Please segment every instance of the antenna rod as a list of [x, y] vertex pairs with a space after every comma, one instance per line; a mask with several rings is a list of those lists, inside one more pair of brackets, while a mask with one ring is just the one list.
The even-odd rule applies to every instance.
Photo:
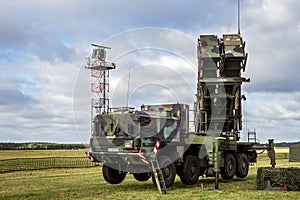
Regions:
[[130, 75], [131, 67], [129, 67], [128, 75], [127, 90], [127, 94], [126, 105], [128, 109], [129, 106], [129, 94], [130, 80]]
[[238, 18], [238, 33], [240, 36], [240, 0], [236, 0], [238, 1], [238, 9], [237, 7], [238, 14], [237, 12]]

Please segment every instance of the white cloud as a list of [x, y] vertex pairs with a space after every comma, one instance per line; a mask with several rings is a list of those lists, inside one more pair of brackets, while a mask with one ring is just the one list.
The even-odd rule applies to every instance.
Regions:
[[[197, 75], [190, 63], [196, 65], [196, 47], [197, 37], [201, 34], [223, 34], [237, 31], [236, 8], [236, 1], [227, 0], [223, 1], [169, 1], [92, 1], [87, 2], [78, 0], [72, 1], [7, 1], [1, 2], [0, 13], [0, 24], [2, 28], [0, 34], [0, 110], [1, 130], [0, 141], [12, 140], [17, 141], [43, 140], [50, 141], [79, 141], [73, 122], [73, 106], [75, 118], [80, 135], [86, 142], [89, 132], [89, 113], [90, 83], [89, 72], [81, 68], [85, 56], [88, 56], [90, 49], [89, 43], [102, 43], [113, 48], [108, 53], [108, 60], [117, 62], [117, 68], [111, 72], [111, 83], [113, 102], [124, 105], [126, 93], [128, 68], [132, 66], [131, 88], [131, 103], [137, 106], [142, 102], [165, 102], [174, 100], [174, 92], [182, 102], [193, 102]], [[242, 9], [241, 24], [242, 35], [247, 42], [246, 46], [249, 56], [246, 76], [251, 78], [251, 83], [246, 83], [245, 90], [249, 95], [248, 102], [248, 126], [257, 129], [258, 133], [263, 133], [262, 139], [271, 136], [280, 141], [298, 140], [297, 131], [300, 127], [299, 120], [299, 97], [300, 85], [298, 61], [300, 34], [300, 26], [298, 10], [300, 3], [295, 0], [282, 1], [278, 0], [249, 0], [241, 2]], [[139, 33], [131, 28], [160, 27], [164, 29], [140, 29]], [[175, 30], [170, 32], [168, 28]]]
[[244, 29], [245, 38], [247, 41], [246, 46], [249, 53], [249, 61], [247, 67], [247, 75], [250, 76], [253, 81], [249, 86], [252, 90], [277, 91], [299, 91], [299, 87], [296, 87], [300, 84], [298, 76], [300, 69], [298, 68], [297, 59], [300, 48], [297, 42], [299, 40], [300, 30], [297, 26], [299, 15], [295, 8], [299, 5], [299, 2], [293, 1], [252, 1], [245, 9], [245, 14], [242, 32]]
[[[299, 102], [300, 98], [300, 92], [287, 93], [283, 92], [255, 92], [253, 93], [246, 93], [247, 99], [247, 127], [243, 127], [245, 128], [258, 130], [258, 137], [266, 142], [267, 138], [274, 138], [278, 141], [290, 141], [299, 140], [300, 111], [300, 106]], [[246, 116], [244, 116], [244, 121], [246, 120]]]
[[3, 123], [1, 123], [1, 140], [32, 141], [65, 141], [76, 142], [78, 139], [73, 125], [72, 102], [72, 93], [73, 83], [77, 70], [75, 64], [66, 63], [59, 60], [53, 60], [52, 63], [33, 58], [22, 63], [16, 62], [1, 61], [1, 65], [6, 67], [0, 68], [2, 84], [0, 90], [1, 95], [0, 108], [1, 108], [0, 119]]

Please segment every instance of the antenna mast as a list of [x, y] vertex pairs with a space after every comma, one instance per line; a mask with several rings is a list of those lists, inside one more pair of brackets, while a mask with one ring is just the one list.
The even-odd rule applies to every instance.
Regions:
[[130, 74], [131, 68], [129, 67], [128, 75], [127, 90], [126, 105], [127, 109], [129, 106], [129, 93], [130, 87], [129, 89], [130, 85]]
[[240, 36], [240, 0], [237, 0], [238, 2], [237, 14], [238, 16], [237, 15], [238, 21], [238, 33]]

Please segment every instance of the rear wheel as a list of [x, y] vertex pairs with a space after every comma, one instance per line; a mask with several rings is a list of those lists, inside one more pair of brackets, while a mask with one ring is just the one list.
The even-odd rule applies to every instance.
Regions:
[[185, 160], [180, 169], [182, 171], [178, 174], [180, 174], [180, 178], [182, 183], [188, 185], [192, 185], [196, 183], [197, 183], [198, 180], [200, 175], [200, 167], [198, 159], [196, 156], [189, 155], [183, 160]]
[[244, 178], [248, 175], [249, 165], [248, 159], [246, 154], [244, 154], [240, 153], [242, 154], [237, 154], [236, 158], [237, 166], [236, 172], [236, 176], [240, 178]]
[[144, 182], [148, 180], [149, 180], [150, 176], [151, 178], [151, 173], [134, 173], [133, 175], [136, 180], [139, 181]]
[[[165, 184], [167, 188], [171, 186], [174, 182], [176, 175], [176, 167], [174, 163], [174, 162], [171, 161], [170, 158], [166, 157], [160, 157], [159, 161], [160, 159], [159, 165], [162, 166], [166, 166], [161, 169], [164, 177]], [[155, 178], [153, 173], [152, 175], [152, 181], [156, 186], [156, 183]]]
[[126, 177], [126, 173], [124, 172], [120, 172], [120, 171], [113, 168], [106, 166], [108, 165], [103, 165], [102, 170], [103, 176], [106, 181], [111, 184], [118, 184], [122, 182], [125, 178]]
[[221, 177], [226, 180], [229, 180], [233, 178], [236, 172], [236, 162], [235, 157], [231, 154], [225, 154], [224, 161], [224, 166], [225, 167], [221, 168]]

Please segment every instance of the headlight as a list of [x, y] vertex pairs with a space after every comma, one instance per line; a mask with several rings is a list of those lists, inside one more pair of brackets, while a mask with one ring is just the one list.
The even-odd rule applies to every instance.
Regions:
[[124, 142], [125, 149], [126, 148], [133, 148], [133, 140], [128, 140]]

